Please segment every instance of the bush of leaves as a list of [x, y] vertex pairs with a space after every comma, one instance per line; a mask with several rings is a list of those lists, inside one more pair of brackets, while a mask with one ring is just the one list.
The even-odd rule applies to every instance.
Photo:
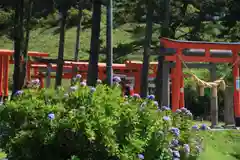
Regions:
[[[169, 107], [160, 107], [154, 100], [154, 95], [150, 95], [146, 100], [140, 99], [138, 95], [130, 97], [122, 97], [121, 91], [117, 85], [111, 88], [101, 84], [95, 88], [86, 86], [85, 82], [79, 82], [67, 91], [59, 87], [58, 91], [35, 88], [17, 92], [14, 100], [8, 102], [0, 109], [0, 127], [1, 131], [0, 142], [0, 146], [7, 154], [9, 160], [51, 160], [55, 159], [60, 160], [66, 160], [71, 159], [73, 155], [75, 159], [86, 160], [136, 160], [140, 159], [153, 160], [164, 160], [181, 159], [185, 160], [198, 158], [201, 148], [201, 137], [198, 136], [197, 126], [192, 127], [192, 116], [190, 112], [184, 108], [173, 114]], [[75, 80], [79, 81], [79, 77]]]

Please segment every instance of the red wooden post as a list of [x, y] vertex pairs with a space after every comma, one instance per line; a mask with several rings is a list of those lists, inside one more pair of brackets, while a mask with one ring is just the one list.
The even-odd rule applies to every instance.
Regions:
[[7, 55], [5, 56], [3, 56], [3, 69], [4, 73], [3, 71], [4, 81], [4, 87], [3, 85], [4, 89], [4, 96], [5, 98], [9, 96], [8, 85], [9, 70], [9, 56]]
[[[239, 78], [239, 70], [238, 63], [233, 66], [233, 70], [234, 86], [234, 107], [235, 117], [236, 117], [240, 118], [240, 90], [239, 86], [240, 88], [239, 83], [240, 79]], [[234, 51], [233, 54], [233, 63], [235, 63], [235, 62], [238, 58], [238, 52]]]
[[[181, 85], [180, 84], [182, 73], [182, 63], [179, 57], [177, 55], [176, 58], [176, 65], [174, 73], [174, 77], [172, 78], [174, 79], [172, 83], [172, 90], [173, 88], [172, 95], [172, 111], [174, 112], [179, 108], [180, 104], [180, 89]], [[181, 50], [180, 48], [178, 49], [176, 54], [180, 56], [181, 56]]]
[[176, 101], [177, 94], [176, 81], [177, 81], [176, 78], [177, 74], [176, 76], [176, 68], [172, 68], [171, 71], [171, 92], [172, 92], [171, 96], [171, 100], [172, 110], [177, 110], [179, 106]]
[[37, 76], [38, 74], [38, 68], [36, 67], [32, 69], [34, 70], [34, 76]]
[[26, 70], [27, 74], [26, 77], [27, 75], [27, 81], [30, 81], [31, 79], [31, 63], [29, 62], [27, 62], [27, 72]]
[[0, 55], [0, 97], [2, 100], [3, 93], [2, 91], [3, 87], [2, 89], [3, 85], [3, 56]]
[[40, 87], [40, 88], [44, 88], [44, 78], [43, 74], [40, 73], [39, 75]]

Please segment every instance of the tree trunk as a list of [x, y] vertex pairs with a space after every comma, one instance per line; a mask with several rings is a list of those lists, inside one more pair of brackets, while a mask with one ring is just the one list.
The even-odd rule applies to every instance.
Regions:
[[148, 0], [146, 5], [147, 5], [146, 27], [145, 36], [145, 41], [143, 57], [143, 65], [141, 77], [141, 97], [144, 98], [147, 96], [148, 92], [148, 83], [149, 59], [150, 55], [149, 54], [151, 45], [152, 37], [152, 30], [153, 24], [152, 26], [153, 10], [153, 2], [152, 0]]
[[107, 32], [106, 36], [107, 42], [106, 47], [107, 45], [107, 84], [110, 86], [112, 86], [113, 82], [113, 71], [112, 67], [113, 57], [112, 38], [112, 30], [113, 26], [112, 22], [113, 24], [112, 15], [112, 0], [108, 0], [107, 9]]
[[[164, 56], [162, 56], [160, 55], [158, 59], [158, 67], [156, 79], [156, 99], [158, 102], [161, 107], [162, 105], [162, 98], [163, 78], [163, 70]], [[163, 37], [167, 37], [169, 36], [169, 32], [170, 16], [170, 0], [164, 0], [164, 11], [165, 15], [164, 16], [164, 20], [161, 32], [161, 36]]]
[[55, 89], [57, 89], [60, 85], [61, 87], [62, 79], [63, 70], [64, 60], [64, 51], [65, 35], [65, 29], [67, 14], [68, 13], [64, 11], [60, 13], [61, 15], [61, 20], [60, 31], [59, 48], [58, 54], [57, 69], [56, 78]]
[[[74, 60], [77, 61], [78, 61], [79, 50], [80, 46], [80, 34], [81, 30], [82, 14], [82, 5], [79, 0], [78, 5], [78, 22], [76, 34], [76, 42], [75, 49]], [[72, 75], [76, 75], [77, 73], [77, 67], [74, 68], [74, 74]]]
[[12, 98], [16, 92], [21, 89], [20, 83], [19, 79], [20, 80], [21, 62], [20, 61], [22, 44], [22, 40], [23, 36], [22, 37], [23, 31], [23, 25], [24, 7], [24, 0], [19, 0], [21, 1], [16, 1], [15, 11], [14, 26], [14, 66], [13, 81], [13, 85]]
[[25, 83], [26, 79], [27, 66], [28, 56], [28, 51], [30, 32], [30, 23], [32, 12], [33, 0], [29, 0], [27, 12], [27, 16], [25, 28], [26, 30], [25, 42], [24, 43], [23, 54], [24, 60], [22, 66], [21, 81], [20, 83], [21, 89]]
[[93, 5], [92, 22], [92, 26], [91, 43], [90, 50], [89, 65], [88, 69], [87, 82], [88, 86], [95, 86], [97, 81], [98, 75], [98, 64], [100, 45], [100, 38], [99, 40], [100, 35], [100, 31], [101, 15], [101, 2], [98, 0], [94, 0]]

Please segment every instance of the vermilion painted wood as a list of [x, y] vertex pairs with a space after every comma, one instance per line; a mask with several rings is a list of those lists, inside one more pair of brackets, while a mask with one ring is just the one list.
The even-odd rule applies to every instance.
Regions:
[[[236, 79], [239, 78], [239, 62], [235, 64], [236, 60], [240, 59], [239, 58], [238, 54], [240, 50], [240, 43], [238, 42], [230, 43], [220, 42], [216, 43], [210, 42], [186, 41], [172, 40], [172, 39], [165, 38], [161, 38], [160, 41], [161, 45], [165, 48], [172, 48], [177, 49], [177, 51], [176, 55], [168, 56], [166, 56], [166, 61], [172, 61], [176, 62], [176, 72], [177, 72], [173, 78], [173, 82], [175, 83], [173, 87], [172, 100], [172, 107], [174, 111], [178, 107], [183, 107], [181, 106], [177, 106], [179, 103], [175, 101], [179, 101], [178, 97], [178, 93], [174, 92], [179, 92], [178, 88], [175, 81], [179, 79], [182, 68], [182, 67], [179, 63], [179, 59], [180, 57], [182, 61], [187, 62], [202, 62], [223, 63], [230, 63], [234, 64], [233, 68], [234, 88], [234, 105], [235, 117], [240, 117], [240, 92], [236, 87]], [[233, 52], [232, 57], [228, 58], [211, 57], [210, 54], [210, 50], [213, 50], [211, 49], [230, 50]], [[198, 57], [194, 56], [185, 56], [181, 54], [181, 53], [183, 49], [204, 49], [206, 52], [205, 56]], [[182, 99], [182, 97], [180, 101], [184, 101]]]

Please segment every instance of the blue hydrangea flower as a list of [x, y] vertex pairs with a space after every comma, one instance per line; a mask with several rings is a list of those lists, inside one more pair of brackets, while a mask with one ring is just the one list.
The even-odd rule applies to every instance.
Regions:
[[188, 144], [184, 144], [183, 147], [184, 152], [187, 154], [191, 153], [190, 152], [190, 146]]
[[152, 100], [156, 99], [155, 98], [155, 96], [153, 95], [149, 95], [147, 98], [147, 99]]
[[175, 150], [172, 151], [173, 155], [173, 158], [180, 158], [180, 154], [179, 151]]
[[83, 81], [80, 83], [80, 87], [81, 86], [83, 87], [87, 85], [85, 81]]
[[49, 113], [48, 116], [49, 119], [51, 120], [55, 119], [55, 114], [53, 113]]
[[92, 93], [96, 91], [96, 88], [92, 87], [90, 90], [91, 94]]
[[180, 130], [177, 128], [173, 128], [175, 127], [171, 128], [171, 132], [177, 137], [181, 136], [180, 135]]
[[24, 92], [21, 90], [17, 90], [19, 91], [16, 91], [15, 95], [18, 96], [22, 95]]
[[153, 104], [158, 107], [159, 105], [157, 101], [154, 101]]
[[171, 144], [173, 147], [177, 147], [179, 145], [179, 141], [177, 139], [173, 139], [171, 142]]
[[77, 79], [81, 79], [82, 78], [81, 74], [77, 74], [76, 77]]
[[171, 109], [167, 106], [162, 106], [162, 110], [165, 111], [169, 111]]
[[165, 121], [170, 121], [170, 117], [168, 116], [164, 116], [163, 119]]
[[74, 92], [75, 91], [79, 88], [76, 86], [71, 86], [70, 89], [70, 91]]
[[184, 113], [186, 113], [186, 115], [192, 117], [192, 113], [188, 110]]
[[145, 159], [144, 158], [144, 155], [142, 154], [138, 154], [138, 158], [141, 160]]

